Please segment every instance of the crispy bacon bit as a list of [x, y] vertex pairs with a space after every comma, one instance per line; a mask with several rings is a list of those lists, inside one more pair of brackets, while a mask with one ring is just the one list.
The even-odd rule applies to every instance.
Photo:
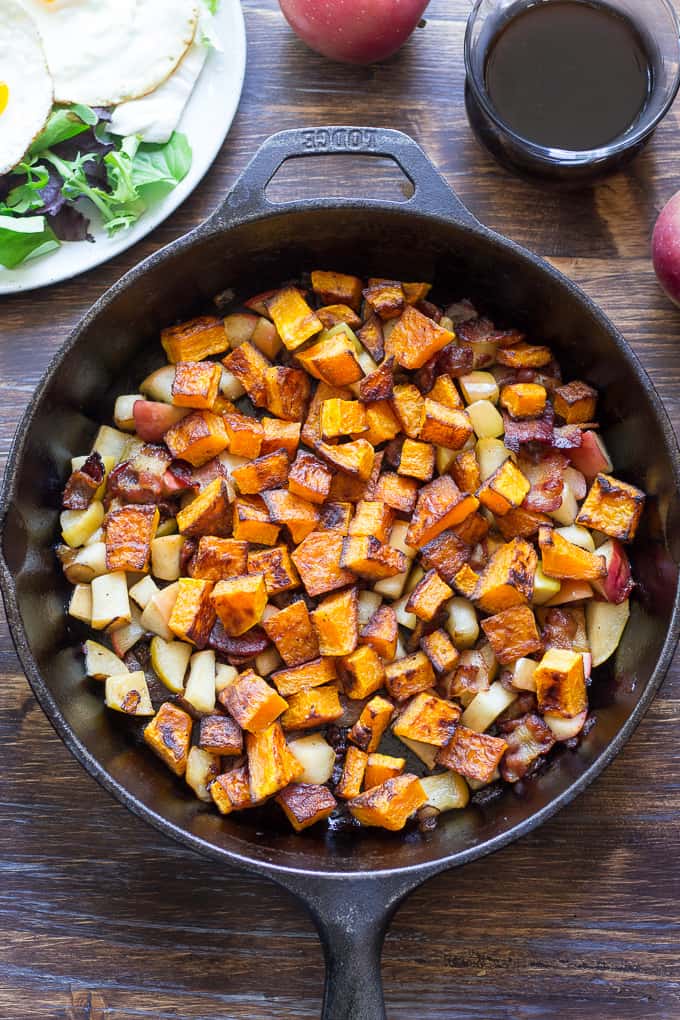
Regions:
[[530, 456], [520, 456], [518, 467], [531, 483], [531, 488], [523, 503], [525, 509], [542, 512], [551, 512], [559, 508], [562, 500], [564, 470], [570, 462], [563, 454], [556, 452], [543, 455], [539, 460]]
[[507, 448], [517, 453], [521, 444], [534, 442], [552, 446], [554, 434], [554, 412], [551, 404], [546, 404], [545, 410], [540, 417], [528, 420], [514, 419], [504, 411], [503, 416], [505, 429], [504, 442]]
[[189, 571], [189, 563], [196, 553], [198, 546], [198, 540], [190, 537], [185, 537], [180, 553], [180, 568], [181, 576], [186, 576]]
[[174, 460], [163, 475], [162, 484], [162, 491], [163, 495], [172, 497], [190, 491], [198, 492], [199, 484], [193, 477], [193, 469], [187, 462], [180, 460]]
[[415, 306], [421, 313], [439, 324], [443, 314], [440, 308], [431, 302], [424, 300], [420, 300]]
[[208, 648], [212, 649], [217, 653], [228, 658], [234, 657], [243, 662], [248, 661], [267, 649], [271, 643], [264, 630], [258, 626], [254, 627], [239, 637], [231, 637], [227, 635], [222, 624], [218, 619], [214, 624], [208, 640]]
[[97, 490], [103, 481], [105, 472], [103, 461], [99, 453], [95, 451], [89, 455], [82, 467], [72, 472], [65, 487], [62, 500], [62, 505], [65, 509], [74, 510], [82, 510], [87, 509]]
[[162, 497], [170, 494], [163, 491], [163, 479], [171, 460], [170, 453], [163, 447], [147, 443], [130, 461], [125, 461], [115, 467], [108, 476], [106, 490], [106, 501], [110, 502], [113, 498], [120, 498], [127, 503], [142, 504], [158, 503]]
[[582, 446], [583, 436], [581, 426], [572, 424], [553, 429], [553, 440], [552, 445], [554, 449], [576, 449]]
[[447, 307], [445, 313], [453, 322], [456, 327], [461, 323], [469, 321], [478, 318], [478, 313], [473, 304], [467, 298], [462, 300]]
[[454, 340], [441, 350], [436, 358], [436, 365], [433, 374], [432, 385], [437, 375], [442, 374], [447, 374], [454, 378], [466, 374], [472, 370], [475, 355], [470, 347], [460, 347]]
[[497, 330], [493, 323], [488, 318], [473, 318], [460, 323], [456, 327], [457, 335], [463, 342], [473, 344], [483, 342], [493, 342], [504, 348], [522, 342], [526, 335], [516, 330]]
[[580, 634], [585, 632], [585, 626], [583, 611], [580, 607], [565, 608], [553, 607], [546, 611], [542, 626], [541, 635], [545, 649], [554, 648], [569, 650], [576, 650], [575, 645]]
[[506, 782], [514, 783], [524, 778], [538, 762], [540, 758], [549, 752], [555, 743], [555, 738], [551, 730], [538, 715], [531, 713], [522, 717], [500, 725], [498, 729], [509, 746], [500, 765], [501, 775]]

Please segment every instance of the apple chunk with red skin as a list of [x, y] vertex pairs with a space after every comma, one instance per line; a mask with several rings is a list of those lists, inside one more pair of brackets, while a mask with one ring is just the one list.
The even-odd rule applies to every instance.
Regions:
[[314, 50], [333, 60], [359, 64], [368, 64], [384, 60], [398, 50], [412, 34], [428, 4], [428, 0], [279, 0], [284, 15], [295, 33]]
[[163, 403], [143, 400], [139, 400], [134, 403], [133, 412], [136, 432], [140, 438], [147, 442], [161, 442], [166, 431], [189, 413], [189, 409], [177, 407]]
[[594, 590], [608, 602], [619, 604], [625, 601], [631, 593], [634, 587], [629, 559], [625, 550], [620, 542], [615, 539], [610, 539], [597, 549], [597, 554], [604, 557], [607, 570], [605, 577], [592, 583]]
[[588, 481], [593, 481], [598, 473], [611, 473], [613, 466], [603, 441], [596, 432], [588, 430], [583, 433], [582, 440], [582, 445], [578, 448], [566, 451], [573, 467], [584, 475]]

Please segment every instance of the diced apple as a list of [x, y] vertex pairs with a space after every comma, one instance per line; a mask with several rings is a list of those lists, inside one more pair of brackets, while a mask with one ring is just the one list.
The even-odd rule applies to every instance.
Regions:
[[573, 466], [585, 476], [588, 481], [592, 482], [598, 473], [612, 473], [613, 465], [603, 440], [597, 432], [591, 431], [584, 431], [582, 437], [582, 446], [566, 452]]
[[394, 603], [392, 607], [395, 613], [398, 624], [405, 627], [410, 630], [414, 630], [417, 626], [418, 620], [415, 614], [408, 612], [406, 609], [407, 596], [404, 596]]
[[256, 656], [255, 663], [255, 672], [262, 677], [266, 677], [284, 666], [283, 662], [275, 647], [272, 646]]
[[251, 313], [235, 313], [225, 317], [224, 324], [226, 335], [231, 349], [234, 349], [252, 338], [254, 332], [258, 322], [258, 316]]
[[467, 406], [466, 410], [478, 439], [497, 438], [504, 434], [504, 423], [502, 417], [493, 403], [489, 400], [478, 400]]
[[169, 621], [176, 601], [179, 588], [178, 582], [174, 582], [160, 591], [158, 595], [153, 597], [145, 608], [141, 618], [141, 624], [147, 630], [161, 637], [170, 642], [174, 636], [167, 625]]
[[584, 499], [587, 493], [588, 485], [584, 475], [572, 466], [565, 468], [563, 477], [572, 490], [578, 502]]
[[549, 512], [549, 516], [563, 526], [569, 526], [573, 525], [579, 510], [577, 501], [573, 491], [569, 483], [565, 477], [562, 492], [562, 500], [560, 506], [555, 511]]
[[476, 610], [470, 601], [462, 597], [456, 596], [450, 600], [447, 606], [448, 618], [445, 626], [455, 647], [459, 650], [464, 650], [473, 647], [479, 636], [479, 625]]
[[92, 535], [101, 525], [104, 518], [104, 508], [102, 502], [98, 500], [93, 500], [85, 510], [63, 510], [60, 516], [61, 533], [64, 542], [73, 548], [83, 546]]
[[397, 599], [402, 595], [407, 580], [409, 575], [409, 570], [390, 577], [381, 579], [374, 584], [373, 588], [375, 593], [382, 597], [392, 600]]
[[517, 693], [507, 689], [498, 681], [491, 684], [488, 690], [477, 693], [467, 707], [460, 719], [461, 724], [476, 732], [483, 733], [493, 722], [517, 697]]
[[499, 398], [499, 388], [496, 380], [490, 372], [484, 371], [474, 371], [462, 376], [458, 379], [466, 404], [472, 404], [478, 401], [489, 401], [495, 405]]
[[149, 575], [145, 575], [141, 580], [134, 584], [129, 589], [129, 596], [136, 602], [140, 609], [144, 610], [153, 597], [160, 592], [157, 586]]
[[607, 573], [603, 579], [593, 582], [593, 589], [610, 603], [620, 604], [628, 598], [634, 586], [629, 559], [623, 546], [617, 539], [610, 539], [598, 547], [597, 553], [605, 558]]
[[194, 653], [191, 657], [189, 672], [183, 699], [192, 706], [196, 712], [203, 714], [209, 714], [214, 711], [216, 690], [215, 681], [215, 653], [211, 650], [205, 650]]
[[192, 746], [188, 753], [185, 777], [187, 783], [191, 788], [199, 800], [208, 803], [213, 802], [209, 789], [210, 783], [221, 773], [221, 760], [219, 756], [196, 746]]
[[230, 400], [235, 401], [245, 394], [245, 389], [239, 380], [230, 372], [226, 368], [222, 368], [220, 384], [220, 394]]
[[128, 594], [126, 575], [124, 571], [118, 571], [100, 576], [93, 580], [91, 585], [92, 597], [92, 619], [91, 624], [94, 629], [101, 630], [113, 624], [122, 626], [131, 621], [131, 612]]
[[152, 638], [150, 646], [151, 662], [153, 668], [159, 679], [167, 689], [176, 694], [182, 693], [184, 689], [184, 680], [187, 668], [193, 649], [188, 643], [177, 641], [167, 641], [157, 635]]
[[591, 601], [586, 608], [586, 625], [588, 640], [592, 656], [592, 668], [597, 667], [609, 659], [617, 649], [629, 618], [630, 612], [629, 599], [617, 603]]
[[135, 427], [135, 422], [133, 410], [136, 402], [143, 399], [142, 394], [126, 394], [118, 397], [115, 402], [114, 409], [114, 420], [117, 427], [122, 430], [127, 431], [134, 431]]
[[382, 597], [378, 592], [367, 590], [360, 592], [358, 596], [358, 624], [360, 629], [366, 625], [382, 603]]
[[172, 403], [172, 388], [175, 376], [175, 364], [163, 366], [146, 377], [140, 386], [141, 393], [154, 401], [170, 404]]
[[76, 584], [69, 602], [68, 614], [74, 618], [91, 625], [92, 609], [92, 603], [91, 588], [90, 584]]
[[561, 584], [559, 580], [549, 577], [544, 573], [540, 564], [537, 565], [534, 580], [534, 588], [532, 602], [535, 605], [544, 605], [553, 598], [559, 595]]
[[545, 722], [550, 728], [558, 741], [565, 741], [570, 740], [577, 736], [582, 730], [587, 718], [588, 711], [587, 709], [572, 718], [566, 718], [550, 712], [544, 712], [543, 717]]
[[512, 686], [518, 690], [536, 692], [536, 683], [534, 675], [539, 663], [528, 658], [523, 657], [515, 661], [512, 670]]
[[570, 603], [582, 601], [592, 598], [593, 594], [593, 589], [590, 582], [578, 581], [562, 580], [560, 586], [560, 591], [544, 605], [550, 607], [566, 605]]
[[116, 628], [110, 632], [110, 637], [113, 648], [117, 656], [122, 658], [146, 633], [145, 629], [141, 625], [141, 614], [139, 610], [135, 605], [130, 605], [131, 617], [130, 622], [122, 626]]
[[238, 671], [234, 667], [221, 663], [216, 663], [216, 669], [215, 684], [216, 692], [219, 693], [231, 685], [236, 679], [238, 675]]
[[457, 773], [448, 770], [435, 775], [422, 777], [420, 781], [427, 796], [427, 804], [440, 812], [445, 812], [466, 807], [469, 801], [470, 793], [468, 785], [465, 779]]
[[501, 440], [494, 438], [480, 438], [476, 444], [475, 449], [480, 471], [480, 476], [482, 481], [487, 480], [508, 458], [512, 456], [511, 451], [507, 449]]
[[435, 446], [435, 458], [437, 471], [439, 475], [444, 475], [448, 472], [455, 459], [460, 451], [450, 449], [440, 446]]
[[77, 550], [70, 561], [64, 563], [64, 573], [67, 580], [72, 584], [91, 582], [93, 578], [107, 572], [106, 563], [106, 547], [104, 542], [92, 542], [88, 540], [87, 544]]
[[126, 672], [121, 674], [108, 676], [105, 682], [105, 703], [108, 708], [132, 716], [154, 716], [154, 712], [144, 672], [140, 670], [132, 673]]
[[109, 676], [123, 674], [129, 671], [122, 660], [108, 648], [95, 641], [87, 640], [84, 645], [86, 675], [95, 679], [102, 680]]
[[579, 525], [573, 525], [557, 528], [555, 532], [574, 545], [591, 552], [595, 552], [595, 546], [592, 535], [589, 530]]
[[136, 401], [133, 410], [135, 428], [140, 438], [147, 442], [160, 442], [170, 428], [190, 413], [190, 409], [172, 406], [168, 404], [140, 399]]
[[158, 536], [151, 541], [151, 571], [153, 576], [161, 580], [174, 581], [178, 579], [182, 573], [181, 564], [181, 554], [185, 539], [183, 535], [173, 534], [159, 537]]
[[436, 758], [439, 748], [435, 746], [403, 736], [397, 738], [406, 746], [430, 769], [434, 769], [436, 762]]
[[289, 748], [304, 770], [297, 782], [315, 785], [323, 785], [331, 778], [336, 760], [336, 753], [320, 733], [313, 733], [288, 742]]
[[106, 425], [102, 425], [99, 429], [92, 448], [93, 452], [98, 452], [102, 458], [111, 457], [114, 459], [114, 463], [118, 463], [122, 458], [127, 447], [130, 437], [124, 432]]

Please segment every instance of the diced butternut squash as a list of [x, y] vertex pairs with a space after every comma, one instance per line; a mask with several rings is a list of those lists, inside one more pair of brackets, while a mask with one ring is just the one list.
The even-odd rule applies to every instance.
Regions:
[[309, 379], [306, 373], [299, 369], [286, 366], [270, 366], [265, 373], [265, 393], [262, 404], [275, 416], [290, 422], [298, 422], [304, 419], [309, 401], [311, 386]]
[[248, 732], [246, 739], [250, 793], [253, 801], [261, 801], [283, 789], [299, 778], [303, 768], [288, 747], [281, 725], [276, 722], [267, 728], [254, 733]]
[[382, 543], [376, 538], [364, 536], [349, 536], [343, 540], [342, 553], [340, 562], [341, 566], [356, 575], [372, 580], [395, 576], [406, 570], [407, 562], [404, 554], [388, 545]]
[[425, 400], [416, 386], [412, 384], [400, 384], [394, 386], [391, 402], [392, 408], [404, 431], [408, 437], [415, 439], [419, 438], [426, 419]]
[[454, 339], [455, 334], [443, 328], [412, 306], [407, 304], [393, 329], [386, 344], [386, 354], [394, 356], [397, 363], [406, 369], [419, 369], [436, 354]]
[[223, 359], [223, 365], [238, 381], [243, 387], [255, 406], [264, 406], [266, 395], [265, 381], [267, 370], [272, 366], [268, 358], [255, 346], [249, 340], [239, 346]]
[[216, 806], [222, 815], [226, 815], [234, 811], [239, 811], [254, 807], [255, 803], [251, 797], [248, 769], [246, 765], [242, 765], [216, 777], [210, 785], [209, 792]]
[[353, 514], [353, 505], [349, 502], [326, 502], [319, 510], [319, 530], [337, 531], [341, 534], [345, 536], [349, 534], [349, 529]]
[[216, 477], [189, 503], [177, 514], [177, 526], [180, 533], [190, 536], [208, 536], [225, 537], [231, 529], [230, 493], [228, 483], [224, 477]]
[[173, 457], [188, 461], [193, 467], [200, 467], [226, 449], [229, 444], [229, 439], [223, 418], [208, 411], [196, 411], [189, 414], [166, 431], [164, 436], [164, 440]]
[[533, 611], [527, 606], [517, 606], [501, 612], [482, 621], [481, 625], [490, 643], [499, 662], [504, 665], [509, 664], [520, 658], [529, 656], [542, 649], [542, 642]]
[[243, 496], [236, 499], [233, 504], [233, 535], [236, 540], [252, 542], [258, 544], [272, 546], [276, 544], [280, 529], [279, 525], [272, 523], [266, 504], [260, 496]]
[[545, 410], [547, 399], [546, 389], [541, 385], [533, 383], [516, 383], [504, 387], [501, 392], [500, 399], [501, 406], [506, 409], [512, 418], [517, 419], [535, 418], [541, 416]]
[[537, 511], [528, 510], [523, 507], [518, 507], [497, 518], [496, 523], [498, 529], [506, 541], [516, 538], [522, 538], [529, 539], [536, 535], [540, 526], [551, 524], [551, 520], [547, 515]]
[[428, 398], [451, 409], [463, 410], [463, 402], [453, 379], [448, 375], [441, 375], [436, 378], [431, 390], [427, 393]]
[[575, 718], [588, 707], [583, 656], [580, 652], [556, 648], [548, 648], [534, 674], [537, 700], [540, 711], [554, 713], [565, 718]]
[[220, 693], [219, 700], [242, 729], [250, 733], [259, 732], [269, 727], [287, 709], [288, 704], [266, 681], [251, 670], [247, 670], [239, 675], [231, 684]]
[[420, 282], [411, 283], [403, 282], [402, 285], [406, 302], [414, 305], [426, 299], [431, 289], [432, 284]]
[[513, 539], [512, 541], [499, 547], [491, 557], [481, 576], [475, 597], [480, 609], [488, 613], [497, 613], [504, 609], [531, 602], [537, 563], [537, 555], [534, 547], [522, 539]]
[[300, 441], [301, 425], [300, 421], [295, 422], [283, 421], [275, 418], [263, 417], [261, 423], [263, 430], [263, 435], [260, 453], [264, 455], [274, 452], [284, 448], [291, 462], [295, 458]]
[[407, 611], [414, 613], [420, 620], [431, 621], [446, 601], [454, 595], [453, 591], [449, 586], [439, 575], [435, 569], [431, 569], [422, 578], [410, 594], [406, 606]]
[[391, 399], [394, 384], [393, 367], [393, 358], [388, 358], [381, 364], [379, 368], [364, 377], [359, 384], [359, 393], [361, 401], [365, 403], [385, 401]]
[[406, 758], [399, 758], [374, 752], [368, 755], [364, 786], [367, 791], [381, 785], [387, 781], [401, 775], [405, 771], [406, 763]]
[[322, 324], [299, 290], [294, 287], [287, 287], [275, 293], [265, 304], [269, 314], [285, 347], [290, 351], [294, 351], [314, 335], [322, 330]]
[[320, 602], [310, 615], [317, 635], [321, 656], [346, 656], [355, 650], [358, 640], [358, 598], [356, 588], [347, 590], [329, 595]]
[[199, 649], [204, 649], [215, 621], [215, 612], [211, 599], [213, 583], [207, 580], [181, 577], [178, 581], [177, 596], [168, 623], [169, 630], [177, 637], [192, 644]]
[[478, 461], [474, 450], [464, 450], [457, 454], [454, 459], [451, 466], [450, 472], [454, 480], [460, 489], [465, 492], [476, 492], [481, 483], [481, 478]]
[[119, 570], [145, 572], [149, 569], [151, 543], [157, 530], [159, 519], [159, 509], [155, 506], [130, 504], [109, 512], [104, 521], [106, 549], [106, 570], [114, 572]]
[[392, 728], [396, 736], [403, 737], [439, 747], [443, 747], [449, 743], [461, 714], [460, 707], [439, 697], [430, 691], [423, 691], [415, 696], [402, 711]]
[[207, 536], [202, 536], [199, 540], [198, 548], [191, 563], [191, 577], [213, 581], [223, 580], [235, 576], [247, 574], [247, 563], [248, 543], [232, 539]]
[[284, 544], [270, 549], [256, 551], [248, 553], [247, 573], [252, 574], [263, 574], [267, 595], [271, 597], [281, 592], [296, 589], [300, 584], [300, 580], [292, 560], [288, 549]]
[[362, 321], [359, 315], [351, 308], [347, 305], [340, 303], [338, 304], [330, 304], [317, 309], [316, 313], [324, 328], [329, 329], [340, 323], [346, 323], [351, 329], [356, 330], [361, 326]]
[[161, 330], [161, 343], [168, 359], [172, 363], [187, 361], [200, 361], [212, 355], [223, 353], [229, 346], [223, 321], [215, 317], [204, 316]]
[[284, 448], [280, 450], [261, 456], [238, 468], [232, 472], [232, 477], [240, 492], [247, 495], [258, 494], [270, 489], [275, 489], [285, 487], [290, 467], [288, 456]]
[[217, 397], [221, 378], [221, 366], [213, 362], [183, 362], [176, 363], [175, 374], [172, 386], [172, 401], [175, 406], [199, 409], [211, 409]]
[[304, 664], [277, 671], [271, 675], [271, 679], [283, 697], [288, 698], [302, 691], [329, 684], [334, 684], [337, 680], [337, 676], [334, 658], [318, 658]]
[[290, 667], [295, 667], [317, 658], [319, 654], [318, 640], [305, 602], [301, 599], [263, 619], [263, 625], [268, 637], [272, 640], [285, 664]]
[[344, 690], [347, 696], [352, 699], [359, 700], [369, 697], [377, 691], [384, 685], [385, 675], [383, 663], [372, 646], [364, 644], [342, 659]]
[[456, 728], [450, 742], [437, 754], [437, 762], [469, 779], [485, 784], [491, 781], [508, 746], [504, 740], [483, 733], [479, 733], [459, 724]]
[[294, 543], [301, 543], [311, 532], [315, 531], [319, 522], [319, 512], [311, 503], [287, 490], [282, 489], [264, 492], [262, 497], [268, 512], [268, 516], [273, 524], [286, 526]]
[[428, 569], [434, 568], [443, 580], [448, 584], [452, 584], [455, 577], [470, 557], [470, 547], [453, 530], [445, 530], [421, 548], [421, 561], [424, 567]]
[[460, 653], [445, 630], [435, 630], [430, 634], [426, 634], [420, 640], [420, 646], [430, 661], [435, 672], [439, 676], [445, 673], [450, 673], [456, 666], [460, 657]]
[[584, 549], [569, 541], [551, 527], [540, 527], [539, 532], [539, 545], [542, 556], [542, 570], [548, 576], [562, 580], [595, 581], [605, 576], [608, 571], [604, 557]]
[[333, 722], [343, 714], [343, 709], [339, 699], [337, 686], [331, 684], [311, 689], [306, 689], [292, 695], [288, 699], [288, 707], [281, 719], [282, 729], [291, 731], [296, 730], [317, 728]]
[[229, 413], [223, 416], [229, 444], [229, 451], [233, 455], [251, 459], [257, 458], [260, 454], [264, 433], [263, 425], [256, 419], [250, 416], [239, 413]]
[[385, 661], [390, 661], [395, 658], [398, 636], [398, 627], [395, 612], [392, 606], [385, 605], [380, 607], [371, 617], [367, 624], [362, 628], [360, 637], [361, 643], [370, 647]]
[[417, 651], [403, 658], [395, 660], [385, 666], [386, 687], [392, 697], [397, 701], [403, 701], [420, 692], [434, 687], [436, 680], [431, 663], [423, 651]]
[[476, 497], [461, 492], [450, 476], [441, 476], [423, 487], [419, 493], [414, 514], [407, 535], [407, 543], [415, 548], [420, 548], [448, 528], [459, 523], [476, 510], [479, 504]]
[[397, 470], [400, 475], [405, 475], [426, 482], [430, 481], [434, 473], [435, 461], [435, 448], [430, 444], [406, 438], [402, 447], [399, 465]]
[[363, 291], [363, 295], [368, 305], [384, 320], [388, 320], [398, 317], [401, 313], [405, 303], [405, 295], [402, 285], [399, 281], [381, 280], [369, 280], [369, 286]]
[[329, 817], [336, 808], [337, 803], [327, 786], [298, 783], [292, 783], [276, 796], [276, 801], [281, 807], [295, 831], [300, 832]]
[[318, 453], [329, 463], [340, 471], [367, 482], [370, 477], [373, 469], [375, 454], [374, 448], [365, 440], [361, 438], [350, 442], [342, 443], [335, 446], [322, 442], [318, 443], [316, 448]]
[[480, 502], [497, 516], [501, 516], [520, 506], [529, 492], [531, 487], [530, 482], [514, 463], [511, 459], [507, 459], [482, 485], [477, 494]]
[[318, 341], [303, 352], [298, 352], [296, 357], [305, 370], [314, 377], [332, 386], [341, 387], [350, 385], [362, 378], [363, 372], [357, 360], [354, 346], [347, 333], [330, 331], [323, 332]]
[[367, 791], [348, 803], [351, 814], [363, 825], [385, 828], [390, 831], [398, 831], [403, 829], [410, 816], [416, 812], [427, 800], [427, 795], [416, 775], [406, 774], [388, 780], [383, 784]]
[[453, 450], [460, 450], [472, 436], [473, 426], [467, 414], [463, 411], [450, 408], [427, 397], [424, 404], [425, 417], [420, 432], [421, 440], [433, 443], [438, 446]]
[[392, 702], [380, 695], [376, 695], [365, 705], [357, 721], [349, 732], [349, 739], [362, 750], [370, 753], [376, 751], [381, 739], [391, 720], [394, 709]]
[[383, 502], [396, 511], [406, 514], [411, 514], [415, 508], [418, 495], [418, 484], [417, 480], [399, 475], [393, 472], [386, 472], [379, 477], [375, 490], [374, 498]]
[[401, 424], [397, 419], [390, 403], [386, 398], [376, 401], [372, 401], [366, 404], [366, 417], [368, 428], [362, 437], [375, 447], [396, 437], [401, 430]]
[[154, 753], [178, 776], [185, 775], [193, 725], [190, 715], [170, 702], [164, 702], [155, 716], [144, 729], [144, 740]]
[[368, 761], [368, 753], [353, 745], [349, 745], [347, 750], [341, 775], [335, 790], [336, 796], [344, 800], [351, 800], [360, 794]]
[[199, 725], [199, 738], [198, 743], [199, 747], [211, 753], [222, 756], [236, 756], [241, 754], [243, 750], [243, 734], [241, 729], [234, 719], [226, 715], [211, 715], [201, 718]]
[[315, 504], [322, 504], [326, 500], [331, 486], [332, 474], [328, 467], [312, 454], [300, 450], [294, 462], [289, 468], [288, 477], [288, 486], [291, 493]]
[[596, 409], [597, 391], [584, 382], [576, 380], [556, 389], [554, 396], [554, 412], [568, 424], [585, 423], [594, 421]]
[[313, 597], [325, 594], [352, 583], [355, 579], [355, 574], [341, 566], [341, 558], [343, 550], [343, 537], [341, 533], [332, 531], [311, 532], [298, 546], [291, 557], [299, 573], [308, 595]]
[[551, 350], [547, 347], [521, 342], [513, 346], [498, 351], [497, 360], [499, 364], [519, 369], [524, 368], [541, 368], [551, 363], [553, 356]]
[[323, 402], [321, 409], [321, 415], [320, 420], [322, 436], [327, 439], [367, 432], [368, 424], [364, 405], [359, 401], [345, 401], [337, 398], [333, 398]]
[[329, 271], [314, 270], [311, 275], [312, 287], [314, 291], [325, 304], [343, 304], [349, 306], [355, 313], [359, 311], [361, 305], [363, 285], [362, 280], [355, 276]]
[[212, 591], [211, 600], [215, 611], [228, 635], [234, 637], [241, 635], [260, 622], [267, 602], [268, 594], [264, 575], [260, 573], [252, 573], [218, 581]]
[[465, 563], [456, 574], [452, 580], [452, 584], [458, 594], [470, 599], [474, 599], [477, 591], [480, 578], [479, 574], [471, 568], [469, 564]]
[[581, 524], [624, 542], [630, 541], [634, 539], [645, 502], [645, 494], [635, 487], [606, 474], [600, 473], [596, 477], [576, 519], [576, 523]]
[[381, 501], [371, 500], [362, 500], [357, 503], [354, 515], [349, 526], [348, 535], [353, 536], [365, 537], [372, 536], [381, 542], [388, 541], [394, 518], [394, 514], [391, 508]]

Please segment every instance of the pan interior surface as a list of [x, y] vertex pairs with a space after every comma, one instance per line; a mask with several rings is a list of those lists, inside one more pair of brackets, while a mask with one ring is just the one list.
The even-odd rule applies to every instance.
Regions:
[[[4, 553], [15, 582], [18, 617], [9, 609], [20, 653], [36, 694], [66, 741], [87, 768], [127, 804], [191, 844], [216, 855], [234, 854], [251, 863], [335, 873], [411, 868], [456, 855], [460, 862], [538, 823], [541, 814], [567, 799], [621, 747], [660, 682], [676, 638], [677, 550], [665, 536], [676, 534], [678, 471], [675, 441], [652, 387], [611, 326], [582, 295], [528, 254], [492, 235], [403, 209], [319, 208], [280, 212], [215, 233], [200, 232], [146, 263], [105, 296], [79, 328], [61, 361], [54, 365], [33, 406], [9, 469], [17, 473], [5, 531]], [[162, 362], [159, 329], [186, 316], [214, 311], [213, 296], [232, 288], [237, 298], [267, 289], [314, 267], [360, 274], [434, 282], [433, 299], [446, 303], [466, 296], [501, 326], [517, 326], [554, 348], [567, 378], [582, 377], [601, 391], [598, 417], [618, 475], [644, 489], [649, 495], [643, 530], [631, 553], [640, 585], [628, 628], [614, 662], [597, 671], [590, 693], [598, 721], [576, 750], [565, 750], [548, 770], [525, 784], [521, 792], [508, 789], [497, 800], [444, 816], [433, 835], [311, 830], [299, 836], [289, 832], [285, 822], [265, 826], [256, 812], [223, 818], [201, 802], [142, 746], [125, 721], [105, 709], [100, 688], [84, 679], [79, 646], [86, 634], [64, 615], [68, 588], [54, 553], [61, 493], [71, 457], [88, 449], [98, 425], [111, 420], [115, 395], [135, 391], [138, 380]]]

